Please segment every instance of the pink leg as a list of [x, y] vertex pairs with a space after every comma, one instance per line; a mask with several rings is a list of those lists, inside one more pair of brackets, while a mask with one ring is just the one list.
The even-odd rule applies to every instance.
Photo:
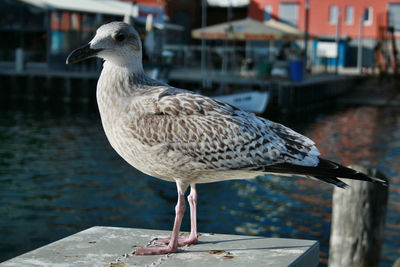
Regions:
[[[192, 186], [191, 184], [191, 189], [190, 193], [187, 198], [189, 203], [190, 208], [191, 224], [191, 231], [189, 237], [184, 237], [180, 236], [178, 239], [178, 246], [182, 246], [194, 244], [197, 242], [198, 233], [197, 232], [197, 214], [196, 210], [197, 204], [197, 192], [194, 183]], [[167, 244], [170, 242], [171, 238], [161, 238], [157, 239], [157, 243], [162, 243]]]
[[192, 186], [191, 184], [191, 189], [190, 193], [188, 197], [188, 201], [190, 206], [191, 226], [191, 232], [188, 238], [184, 241], [184, 245], [193, 244], [197, 242], [197, 235], [198, 237], [197, 228], [197, 192], [194, 183]]
[[168, 245], [159, 246], [143, 247], [136, 247], [135, 254], [138, 255], [151, 255], [166, 254], [176, 252], [178, 246], [178, 242], [179, 232], [181, 224], [184, 214], [186, 206], [184, 196], [184, 192], [178, 189], [178, 201], [176, 207], [175, 206], [176, 215], [172, 232], [170, 241], [169, 241]]

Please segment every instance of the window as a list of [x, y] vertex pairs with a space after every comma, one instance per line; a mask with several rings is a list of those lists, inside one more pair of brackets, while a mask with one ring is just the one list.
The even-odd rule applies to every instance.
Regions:
[[400, 3], [389, 3], [389, 7], [388, 12], [389, 16], [388, 17], [388, 25], [394, 27], [394, 31], [396, 32], [400, 32]]
[[330, 6], [329, 9], [329, 24], [337, 24], [337, 21], [339, 9], [337, 6]]
[[70, 29], [75, 30], [79, 30], [80, 28], [80, 21], [79, 14], [75, 12], [74, 12], [71, 14]]
[[298, 4], [296, 3], [280, 3], [279, 6], [279, 19], [286, 23], [291, 25], [297, 27], [298, 15]]
[[264, 8], [264, 21], [267, 21], [271, 19], [272, 7], [271, 5], [266, 5]]
[[364, 25], [368, 26], [372, 25], [373, 21], [373, 8], [371, 7], [367, 7], [366, 9], [365, 7], [364, 14]]
[[348, 6], [346, 7], [345, 18], [345, 24], [350, 25], [352, 25], [354, 22], [354, 7], [352, 6]]

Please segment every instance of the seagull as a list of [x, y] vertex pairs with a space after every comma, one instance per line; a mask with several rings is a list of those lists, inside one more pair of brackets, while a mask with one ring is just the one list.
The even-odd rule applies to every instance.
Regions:
[[[135, 255], [147, 255], [166, 254], [176, 252], [180, 246], [195, 244], [198, 238], [196, 218], [197, 193], [196, 184], [238, 179], [250, 179], [268, 173], [284, 175], [297, 175], [311, 177], [343, 188], [347, 185], [338, 178], [345, 178], [372, 182], [385, 185], [385, 181], [374, 178], [321, 157], [318, 149], [312, 140], [284, 126], [240, 109], [229, 104], [186, 90], [176, 88], [151, 78], [144, 72], [142, 64], [142, 44], [138, 33], [133, 27], [122, 22], [112, 22], [98, 27], [94, 37], [88, 44], [71, 52], [66, 60], [67, 64], [78, 62], [92, 57], [98, 57], [104, 60], [103, 68], [97, 84], [96, 97], [103, 127], [110, 144], [122, 158], [135, 168], [146, 174], [164, 180], [176, 183], [178, 196], [171, 238], [158, 239], [158, 244], [135, 248]], [[190, 207], [191, 229], [189, 236], [185, 237], [179, 235], [181, 224], [186, 207], [185, 194], [190, 185], [190, 192], [187, 198]]]

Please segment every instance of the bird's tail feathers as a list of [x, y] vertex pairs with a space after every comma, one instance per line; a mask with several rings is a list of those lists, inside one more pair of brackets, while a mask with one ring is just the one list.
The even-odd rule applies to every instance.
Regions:
[[363, 173], [328, 160], [319, 157], [319, 162], [317, 166], [307, 166], [297, 165], [289, 163], [282, 163], [274, 165], [264, 167], [263, 171], [273, 173], [280, 173], [300, 175], [309, 176], [335, 185], [339, 187], [343, 188], [347, 187], [347, 184], [339, 179], [337, 178], [345, 178], [349, 179], [365, 181], [379, 184], [387, 187], [387, 181], [375, 177], [371, 177]]

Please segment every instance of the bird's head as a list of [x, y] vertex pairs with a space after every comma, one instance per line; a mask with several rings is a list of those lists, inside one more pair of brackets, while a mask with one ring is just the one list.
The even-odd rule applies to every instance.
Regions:
[[136, 30], [131, 26], [122, 22], [113, 22], [103, 25], [97, 29], [95, 37], [86, 45], [71, 52], [67, 58], [66, 63], [67, 64], [75, 63], [92, 57], [99, 57], [112, 64], [125, 66], [141, 64], [142, 56], [142, 50], [140, 37]]

